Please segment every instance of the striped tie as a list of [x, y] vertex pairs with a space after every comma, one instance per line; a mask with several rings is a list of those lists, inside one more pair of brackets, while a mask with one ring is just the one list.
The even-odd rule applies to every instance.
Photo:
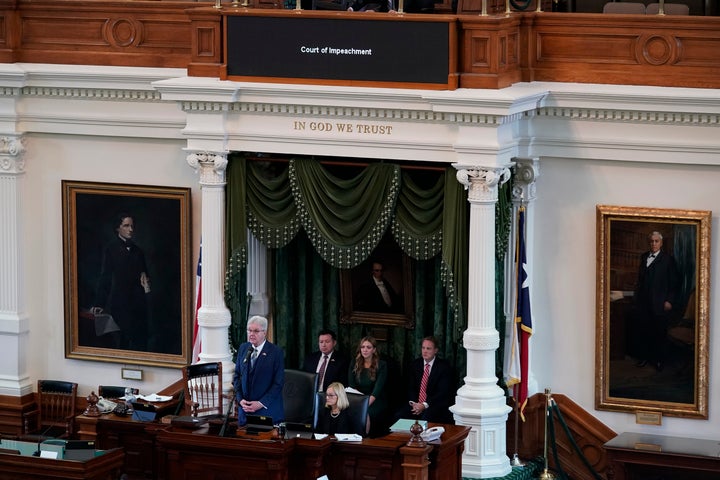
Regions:
[[322, 392], [326, 390], [323, 387], [326, 370], [327, 366], [328, 358], [327, 354], [323, 356], [323, 361], [319, 371], [320, 377], [319, 375], [318, 387], [318, 391]]
[[427, 385], [430, 372], [430, 364], [426, 362], [420, 386], [419, 398], [418, 403], [425, 403], [427, 396]]

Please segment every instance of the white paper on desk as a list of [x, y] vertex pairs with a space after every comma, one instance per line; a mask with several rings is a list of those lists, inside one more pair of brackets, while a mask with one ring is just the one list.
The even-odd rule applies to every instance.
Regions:
[[58, 457], [58, 452], [56, 451], [52, 451], [42, 450], [40, 453], [40, 457], [43, 458], [57, 459]]
[[136, 398], [150, 402], [165, 402], [170, 400], [174, 397], [170, 396], [166, 396], [160, 395], [153, 393], [154, 394], [146, 395], [140, 395]]
[[326, 434], [319, 433], [315, 433], [314, 436], [315, 439], [317, 440], [321, 440], [329, 436]]
[[363, 393], [352, 387], [345, 387], [345, 392], [348, 393], [363, 395]]
[[335, 438], [339, 441], [361, 442], [363, 440], [362, 436], [361, 436], [357, 434], [335, 434]]

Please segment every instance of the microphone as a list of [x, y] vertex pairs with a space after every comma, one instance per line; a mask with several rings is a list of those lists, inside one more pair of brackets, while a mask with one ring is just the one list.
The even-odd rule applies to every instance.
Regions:
[[244, 363], [246, 364], [249, 361], [252, 354], [254, 350], [254, 346], [251, 345], [247, 352], [243, 362]]
[[235, 397], [235, 392], [233, 391], [229, 400], [228, 408], [227, 409], [222, 426], [219, 432], [219, 437], [225, 437], [227, 429], [232, 408], [236, 400]]
[[50, 430], [54, 427], [53, 425], [49, 425], [45, 430], [43, 430], [39, 437], [37, 446], [37, 450], [31, 455], [35, 457], [40, 457], [41, 455], [41, 443], [44, 441], [45, 437]]

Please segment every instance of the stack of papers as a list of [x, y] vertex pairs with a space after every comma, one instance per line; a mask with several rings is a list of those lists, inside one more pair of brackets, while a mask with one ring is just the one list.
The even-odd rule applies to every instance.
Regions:
[[339, 441], [361, 442], [363, 440], [362, 436], [361, 436], [357, 434], [335, 434], [335, 438]]
[[[417, 420], [411, 419], [400, 419], [390, 427], [391, 432], [397, 432], [401, 431], [405, 432], [409, 432], [411, 427]], [[427, 428], [427, 421], [423, 420], [418, 420], [418, 422], [423, 428], [424, 432]]]
[[139, 395], [136, 399], [143, 400], [149, 402], [164, 402], [168, 401], [172, 399], [172, 396], [166, 396], [160, 395], [153, 393], [154, 394], [146, 395]]
[[363, 393], [352, 387], [345, 387], [345, 392], [348, 393], [355, 394], [364, 395]]

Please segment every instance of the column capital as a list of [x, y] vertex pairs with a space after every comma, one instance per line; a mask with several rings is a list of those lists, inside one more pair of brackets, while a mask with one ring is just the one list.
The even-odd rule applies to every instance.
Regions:
[[510, 172], [509, 165], [488, 167], [483, 166], [454, 164], [453, 166], [457, 169], [456, 178], [468, 191], [468, 199], [471, 201], [493, 203], [497, 201], [498, 195], [498, 186], [503, 184], [510, 179]]
[[25, 165], [24, 155], [25, 149], [25, 138], [21, 136], [12, 136], [4, 135], [0, 137], [0, 173], [17, 175], [24, 173]]
[[535, 158], [514, 158], [515, 164], [513, 168], [515, 175], [515, 180], [513, 185], [512, 198], [513, 203], [528, 203], [536, 200], [536, 181], [540, 174], [539, 159]]
[[191, 151], [188, 152], [187, 159], [188, 164], [200, 174], [200, 184], [210, 186], [225, 185], [226, 181], [225, 174], [228, 162], [227, 157], [227, 152]]

